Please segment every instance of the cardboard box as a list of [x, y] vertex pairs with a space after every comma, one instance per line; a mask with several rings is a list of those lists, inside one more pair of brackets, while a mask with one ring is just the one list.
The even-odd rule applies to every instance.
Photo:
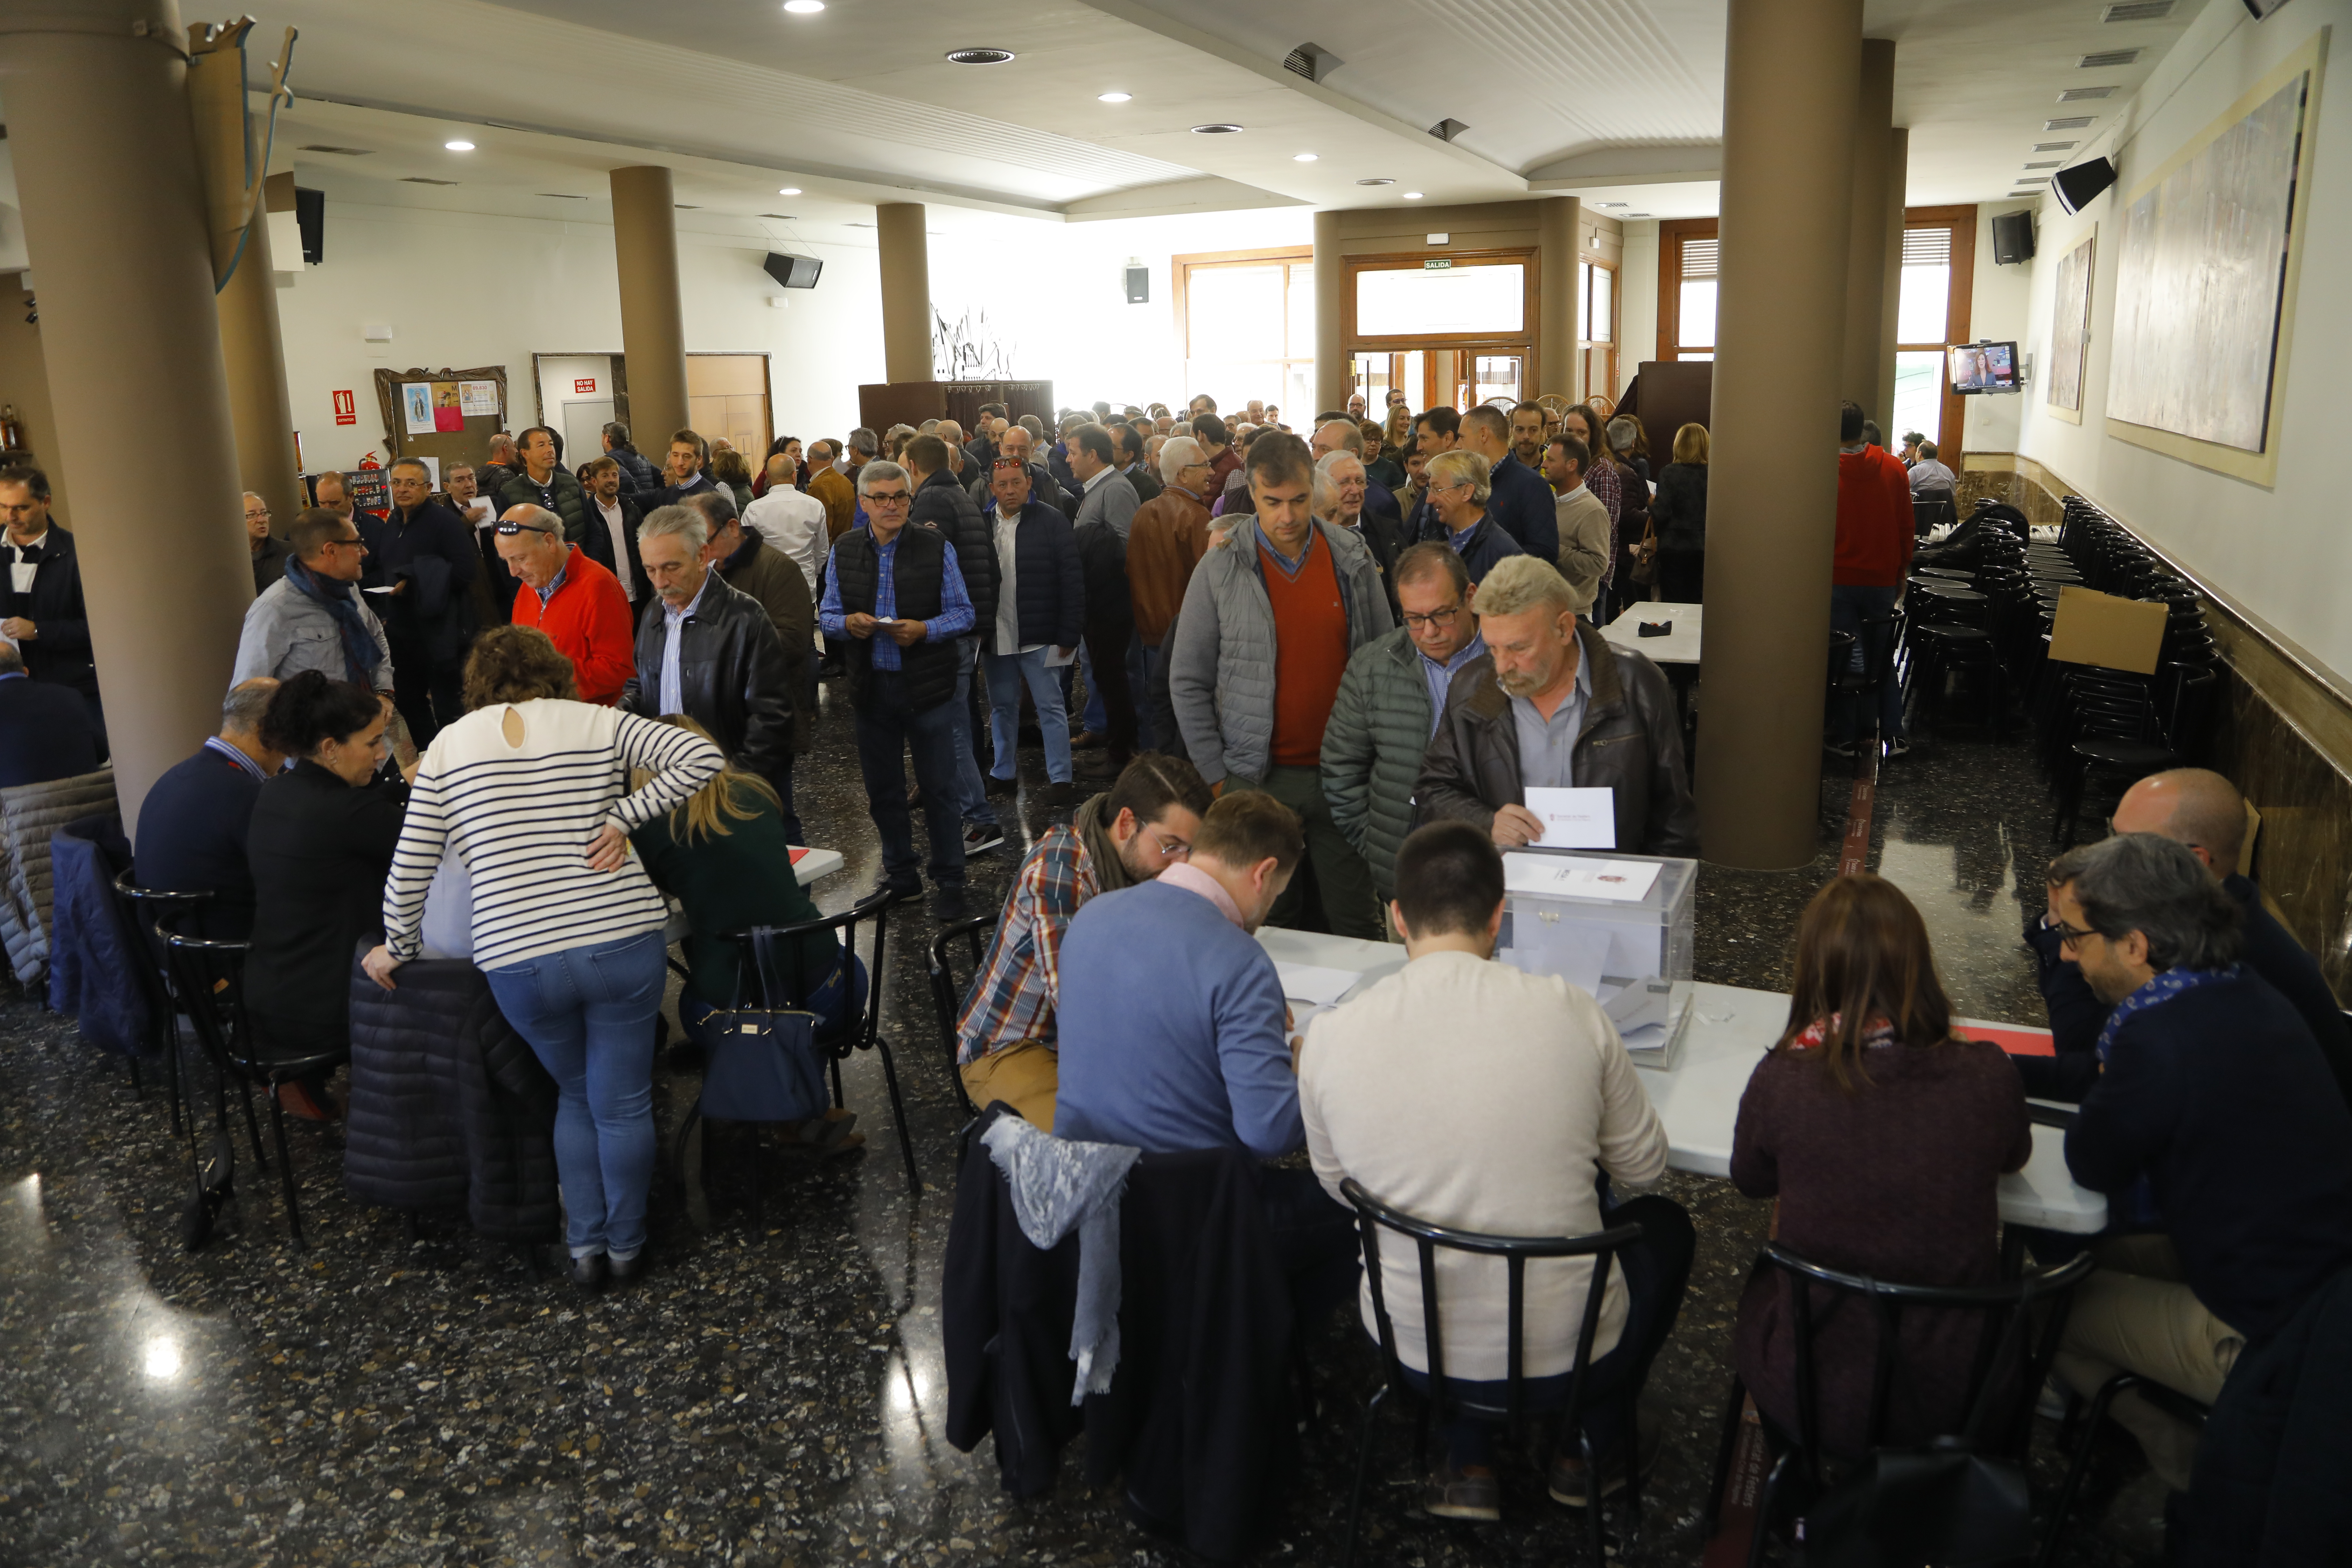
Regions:
[[2169, 607], [2163, 604], [2123, 599], [2071, 584], [2062, 588], [2054, 616], [2048, 657], [2053, 660], [2095, 666], [2122, 671], [2153, 675], [2157, 668]]

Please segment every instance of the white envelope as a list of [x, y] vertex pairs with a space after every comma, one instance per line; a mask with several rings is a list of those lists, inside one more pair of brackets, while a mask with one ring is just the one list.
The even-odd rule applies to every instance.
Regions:
[[1528, 808], [1545, 824], [1544, 835], [1534, 842], [1547, 847], [1593, 848], [1615, 848], [1614, 833], [1613, 788], [1604, 786], [1559, 788], [1531, 787], [1525, 791]]

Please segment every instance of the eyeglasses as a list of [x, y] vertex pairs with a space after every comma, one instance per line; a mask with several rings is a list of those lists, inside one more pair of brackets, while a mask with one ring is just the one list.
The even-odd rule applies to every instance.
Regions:
[[554, 530], [540, 524], [501, 521], [495, 524], [494, 531], [500, 536], [514, 536], [525, 532], [531, 532], [544, 535], [552, 534]]
[[365, 547], [363, 540], [356, 536], [349, 538], [341, 538], [326, 541], [323, 547], [352, 547], [364, 551]]
[[2103, 933], [2093, 931], [2078, 929], [2061, 921], [2053, 927], [2060, 936], [2062, 944], [2068, 945], [2078, 944], [2095, 936], [2103, 937]]
[[1162, 829], [1147, 825], [1143, 829], [1147, 843], [1151, 851], [1163, 862], [1188, 859], [1191, 848], [1189, 842], [1172, 835], [1164, 835]]
[[1459, 489], [1473, 489], [1471, 482], [1466, 480], [1445, 484], [1433, 484], [1428, 487], [1428, 494], [1434, 495]]
[[897, 492], [866, 492], [862, 498], [865, 505], [870, 510], [881, 507], [898, 507], [908, 504], [911, 497], [904, 490]]
[[1402, 619], [1410, 631], [1418, 631], [1425, 627], [1445, 630], [1452, 629], [1463, 607], [1457, 605], [1426, 615], [1418, 615], [1409, 612], [1403, 613]]

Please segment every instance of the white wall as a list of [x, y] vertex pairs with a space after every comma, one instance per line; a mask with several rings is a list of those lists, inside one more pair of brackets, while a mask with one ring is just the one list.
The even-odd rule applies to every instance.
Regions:
[[2029, 387], [2020, 395], [1976, 395], [1962, 399], [1964, 423], [1960, 451], [2015, 452], [2027, 402], [2040, 397], [2042, 378], [2046, 373], [2048, 322], [2042, 322], [2040, 342], [2033, 337], [2031, 307], [2033, 261], [1997, 267], [1993, 258], [1991, 223], [1995, 216], [2034, 207], [2031, 201], [1982, 204], [1976, 210], [1975, 250], [1970, 304], [1970, 338], [2017, 342], [2020, 353], [2031, 358]]
[[1622, 395], [1622, 384], [1637, 374], [1641, 362], [1656, 359], [1658, 314], [1659, 236], [1657, 220], [1640, 220], [1622, 223], [1622, 250], [1617, 281], [1621, 291], [1620, 329], [1622, 336], [1620, 361], [1620, 386], [1612, 391]]
[[2256, 25], [2236, 0], [2212, 0], [2137, 95], [2115, 188], [2073, 216], [2044, 209], [2032, 279], [2028, 338], [2038, 342], [2037, 375], [2046, 357], [2057, 263], [2095, 223], [2099, 231], [2082, 425], [2050, 417], [2037, 391], [2025, 394], [2019, 447], [2336, 672], [2352, 678], [2352, 615], [2346, 614], [2346, 584], [2352, 580], [2352, 533], [2346, 522], [2340, 430], [2352, 385], [2352, 295], [2344, 286], [2345, 258], [2352, 254], [2352, 112], [2337, 92], [2323, 95], [2317, 120], [2305, 133], [2317, 138], [2288, 370], [2273, 385], [2284, 412], [2276, 482], [2271, 488], [2221, 475], [2108, 437], [2105, 425], [2122, 200], [2139, 182], [2322, 28], [2333, 26], [2339, 43], [2352, 19], [2352, 0], [2301, 0]]

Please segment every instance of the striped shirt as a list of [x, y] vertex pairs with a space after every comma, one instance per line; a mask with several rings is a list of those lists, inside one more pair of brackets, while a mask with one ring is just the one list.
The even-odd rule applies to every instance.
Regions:
[[[634, 853], [616, 872], [598, 872], [588, 866], [589, 845], [607, 823], [625, 833], [684, 803], [720, 770], [724, 759], [716, 745], [683, 729], [603, 706], [544, 699], [480, 709], [439, 732], [419, 767], [385, 890], [383, 917], [390, 953], [404, 963], [421, 954], [419, 930], [427, 890], [444, 854], [455, 850], [471, 885], [473, 961], [483, 970], [502, 968], [560, 951], [614, 941], [663, 927], [667, 908]], [[507, 743], [502, 722], [509, 711], [520, 718], [526, 737], [520, 747]], [[631, 768], [650, 769], [655, 776], [633, 795], [625, 787]]]

